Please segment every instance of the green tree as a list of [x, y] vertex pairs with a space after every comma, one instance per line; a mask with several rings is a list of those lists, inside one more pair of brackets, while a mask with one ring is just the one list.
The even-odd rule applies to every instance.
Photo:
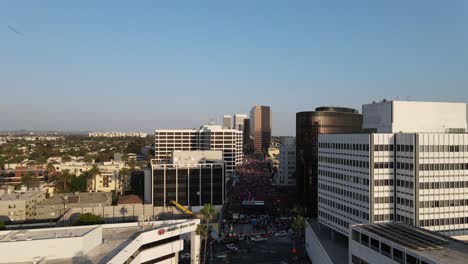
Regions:
[[87, 172], [88, 179], [86, 180], [90, 180], [92, 179], [94, 184], [93, 189], [95, 192], [97, 188], [96, 176], [101, 174], [101, 172], [97, 164], [93, 164], [92, 166]]
[[34, 187], [38, 186], [38, 182], [39, 183], [37, 178], [36, 175], [31, 172], [24, 172], [26, 173], [22, 173], [21, 180], [21, 184], [26, 186], [28, 188]]
[[63, 156], [62, 157], [62, 162], [70, 162], [72, 160], [70, 156], [69, 155], [65, 155]]
[[90, 154], [86, 154], [83, 159], [83, 162], [88, 163], [92, 163], [93, 159], [93, 158]]
[[299, 234], [304, 230], [305, 226], [304, 217], [301, 215], [296, 215], [292, 217], [292, 226], [294, 231], [298, 234]]
[[71, 178], [70, 187], [70, 191], [73, 192], [86, 192], [87, 190], [87, 181], [85, 175], [79, 175], [81, 176]]
[[[201, 236], [202, 239], [205, 239], [206, 242], [208, 239], [208, 226], [205, 224], [199, 224], [196, 229], [196, 231], [195, 231], [197, 235]], [[206, 259], [206, 248], [205, 250], [205, 254], [203, 258], [203, 262], [201, 263], [206, 263], [204, 262]], [[199, 258], [199, 254], [198, 255], [197, 253], [196, 258]]]
[[91, 225], [104, 224], [104, 219], [100, 216], [90, 213], [83, 213], [85, 214], [81, 214], [79, 218], [74, 224], [76, 226]]
[[[208, 229], [208, 224], [212, 219], [216, 212], [213, 205], [208, 203], [204, 205], [204, 207], [200, 210], [202, 220], [207, 229]], [[206, 263], [207, 244], [208, 238], [208, 231], [206, 231], [206, 233], [204, 245], [204, 250], [203, 263]]]
[[129, 183], [129, 179], [130, 173], [129, 169], [125, 168], [122, 168], [119, 172], [119, 177], [121, 181], [122, 185], [122, 195], [125, 189], [128, 185]]
[[58, 177], [58, 182], [62, 183], [62, 191], [67, 191], [70, 183], [73, 176], [68, 169], [66, 170], [64, 170]]
[[47, 162], [46, 168], [49, 173], [55, 171], [55, 168], [54, 163], [53, 165], [50, 161], [48, 164]]

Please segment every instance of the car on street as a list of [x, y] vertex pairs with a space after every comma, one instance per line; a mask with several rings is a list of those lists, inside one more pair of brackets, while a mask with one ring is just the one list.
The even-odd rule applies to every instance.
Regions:
[[227, 243], [226, 248], [230, 250], [237, 251], [238, 249], [238, 247], [231, 243], [232, 244], [228, 244]]
[[276, 238], [277, 237], [282, 237], [287, 235], [288, 233], [285, 231], [279, 231], [274, 234]]
[[189, 259], [190, 259], [190, 253], [184, 253], [180, 255], [180, 257], [182, 260]]
[[257, 236], [254, 236], [250, 238], [252, 240], [250, 241], [258, 242], [267, 240], [267, 239], [259, 235], [255, 235]]
[[239, 236], [238, 239], [239, 241], [243, 241], [247, 238], [244, 236]]

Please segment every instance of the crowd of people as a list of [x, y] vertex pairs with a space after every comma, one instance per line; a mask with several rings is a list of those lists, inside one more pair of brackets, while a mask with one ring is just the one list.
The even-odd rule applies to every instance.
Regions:
[[[272, 174], [270, 166], [268, 162], [255, 160], [246, 160], [242, 166], [240, 167], [236, 176], [235, 182], [230, 193], [228, 201], [224, 209], [228, 216], [233, 213], [250, 213], [255, 212], [264, 213], [269, 215], [278, 213], [276, 203], [276, 194], [271, 182], [271, 178]], [[259, 202], [255, 206], [253, 202]]]

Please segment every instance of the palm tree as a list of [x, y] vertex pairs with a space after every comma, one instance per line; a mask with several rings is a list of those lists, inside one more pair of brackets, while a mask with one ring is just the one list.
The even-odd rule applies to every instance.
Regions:
[[125, 189], [128, 183], [128, 178], [130, 174], [130, 173], [129, 169], [125, 168], [122, 168], [119, 172], [119, 177], [122, 184], [122, 194], [124, 193], [124, 189]]
[[292, 226], [294, 231], [298, 234], [300, 234], [305, 227], [304, 217], [303, 216], [298, 214], [298, 215], [292, 217]]
[[72, 175], [71, 175], [69, 170], [67, 169], [66, 169], [59, 175], [58, 180], [60, 182], [63, 184], [63, 191], [66, 191], [67, 187], [67, 186], [71, 181]]
[[212, 219], [216, 212], [213, 205], [208, 203], [204, 205], [204, 206], [201, 210], [202, 221], [205, 223], [206, 233], [204, 246], [204, 250], [203, 263], [206, 263], [207, 243], [208, 239], [208, 225], [207, 225]]
[[91, 179], [93, 180], [94, 185], [93, 189], [95, 192], [97, 187], [96, 176], [101, 174], [101, 172], [99, 168], [96, 164], [93, 164], [91, 168], [87, 171], [88, 180]]
[[54, 165], [50, 162], [48, 164], [47, 162], [46, 168], [49, 173], [55, 170], [55, 169]]
[[[206, 224], [199, 224], [196, 229], [195, 233], [200, 236], [204, 239], [207, 240], [208, 230], [208, 228]], [[196, 257], [197, 259], [199, 258], [199, 254], [198, 253]]]

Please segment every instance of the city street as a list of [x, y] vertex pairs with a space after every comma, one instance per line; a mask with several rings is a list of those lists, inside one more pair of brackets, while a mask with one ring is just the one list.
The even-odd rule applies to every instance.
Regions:
[[[292, 239], [289, 237], [274, 237], [274, 236], [265, 241], [253, 242], [247, 239], [243, 241], [233, 243], [238, 247], [237, 251], [228, 250], [225, 244], [214, 245], [213, 248], [214, 258], [212, 263], [237, 263], [241, 264], [254, 263], [267, 263], [272, 264], [277, 263], [308, 263], [304, 258], [304, 247], [303, 245], [296, 247], [296, 254], [292, 254]], [[297, 255], [298, 261], [294, 262], [294, 255]]]

